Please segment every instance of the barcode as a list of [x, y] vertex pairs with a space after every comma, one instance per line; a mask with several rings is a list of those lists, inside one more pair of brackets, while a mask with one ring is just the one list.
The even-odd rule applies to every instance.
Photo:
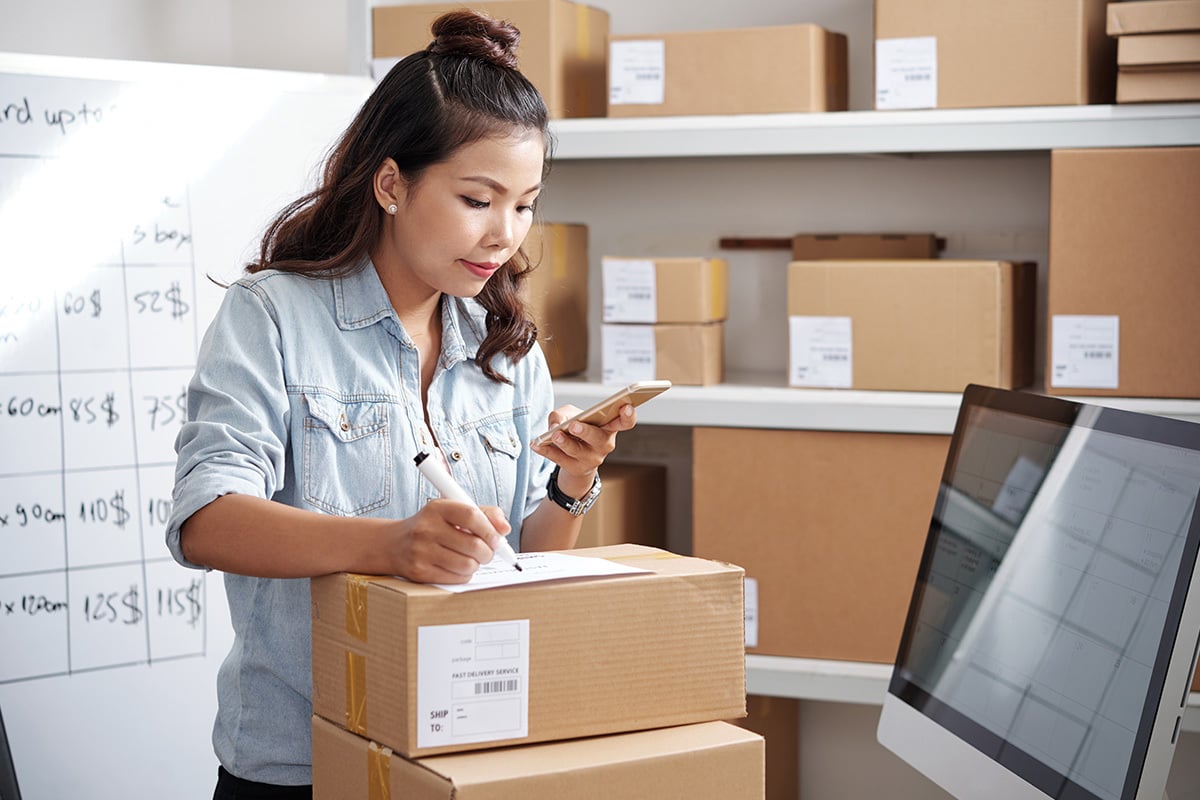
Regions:
[[474, 686], [476, 695], [484, 695], [508, 692], [514, 692], [518, 690], [518, 679], [504, 679], [502, 680], [476, 682]]
[[1081, 352], [1084, 359], [1105, 359], [1112, 360], [1112, 351], [1106, 351], [1089, 350]]
[[933, 76], [929, 73], [908, 73], [903, 76], [904, 81], [931, 81]]
[[647, 300], [651, 299], [651, 292], [644, 290], [639, 291], [627, 291], [625, 297], [630, 300]]

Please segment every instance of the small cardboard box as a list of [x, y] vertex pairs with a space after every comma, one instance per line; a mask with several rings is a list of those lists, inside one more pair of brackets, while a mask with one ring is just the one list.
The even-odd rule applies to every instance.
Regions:
[[[1142, 68], [1160, 70], [1164, 68], [1178, 69], [1188, 66], [1200, 69], [1200, 31], [1192, 32], [1121, 36], [1118, 40], [1117, 61], [1119, 70], [1135, 70]], [[1118, 77], [1118, 95], [1120, 90], [1120, 71]]]
[[980, 260], [791, 261], [788, 274], [789, 354], [789, 384], [793, 386], [887, 390], [960, 392], [969, 382], [1016, 389], [1032, 382], [1036, 284], [1035, 265]]
[[938, 257], [939, 247], [937, 237], [933, 234], [861, 234], [843, 233], [839, 234], [798, 234], [792, 237], [792, 260], [867, 259], [930, 259]]
[[1183, 31], [1200, 31], [1200, 0], [1140, 0], [1136, 2], [1108, 2], [1106, 28], [1108, 35], [1115, 37], [1136, 34], [1161, 33]]
[[796, 800], [799, 796], [800, 726], [800, 701], [793, 698], [748, 695], [747, 700], [747, 716], [733, 723], [764, 737], [766, 752], [766, 800]]
[[631, 544], [571, 551], [571, 555], [604, 558], [650, 571], [645, 574], [527, 584], [460, 593], [393, 578], [340, 573], [313, 579], [313, 706], [316, 714], [409, 757], [604, 734], [737, 717], [744, 714], [742, 570], [738, 567]]
[[1183, 69], [1176, 71], [1122, 71], [1118, 74], [1117, 91], [1117, 103], [1166, 102], [1200, 100], [1200, 66], [1194, 69]]
[[501, 797], [528, 800], [608, 800], [654, 796], [709, 800], [763, 800], [764, 742], [760, 735], [721, 721], [638, 732], [408, 760], [371, 741], [314, 716], [313, 721], [313, 800], [496, 800]]
[[1051, 158], [1050, 223], [1047, 305], [1046, 389], [1049, 394], [1200, 398], [1200, 315], [1196, 314], [1200, 291], [1200, 273], [1196, 260], [1200, 247], [1200, 147], [1094, 149], [1053, 151]]
[[641, 380], [665, 379], [680, 385], [709, 385], [719, 383], [724, 379], [724, 322], [702, 324], [668, 324], [648, 325], [626, 324], [605, 324], [601, 326], [602, 352], [602, 383], [622, 385]]
[[603, 489], [592, 508], [584, 516], [576, 547], [585, 548], [627, 543], [638, 544], [666, 549], [666, 467], [655, 464], [618, 463], [607, 460], [599, 469]]
[[569, 375], [586, 370], [588, 359], [588, 229], [584, 224], [543, 223], [532, 228], [523, 247], [535, 268], [528, 275], [524, 284], [529, 310], [538, 327], [538, 340], [545, 354], [552, 377]]
[[693, 552], [707, 558], [734, 559], [745, 568], [748, 594], [752, 583], [757, 594], [757, 625], [747, 632], [747, 652], [792, 657], [890, 663], [895, 659], [949, 444], [949, 436], [881, 433], [716, 428], [698, 427], [693, 430]]
[[968, 108], [1006, 106], [1075, 105], [1112, 102], [1115, 82], [1114, 41], [1105, 34], [1106, 0], [1007, 0], [1001, 3], [990, 0], [875, 0], [875, 88], [877, 109], [924, 108]]
[[607, 114], [611, 117], [630, 117], [836, 111], [848, 108], [847, 37], [808, 23], [737, 29], [613, 35], [609, 38]]
[[603, 323], [705, 323], [725, 320], [728, 315], [728, 263], [724, 259], [699, 257], [635, 258], [607, 256], [602, 257]]
[[[470, 4], [470, 8], [513, 23], [522, 34], [517, 53], [520, 70], [542, 94], [552, 118], [585, 117], [603, 117], [606, 109], [606, 65], [609, 16], [605, 10], [566, 0], [486, 0]], [[373, 57], [388, 67], [395, 61], [427, 47], [432, 39], [431, 26], [434, 20], [446, 12], [463, 9], [465, 4], [452, 2], [402, 5], [377, 5], [372, 8]]]

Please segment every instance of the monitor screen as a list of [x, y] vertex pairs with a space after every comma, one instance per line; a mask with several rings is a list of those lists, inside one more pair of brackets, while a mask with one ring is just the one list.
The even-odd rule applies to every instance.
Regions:
[[[1173, 748], [1177, 730], [1155, 739], [1154, 731], [1179, 721], [1159, 719], [1185, 706], [1198, 639], [1195, 602], [1184, 614], [1200, 543], [1197, 497], [1200, 492], [1200, 425], [1016, 392], [970, 387], [964, 394], [885, 706], [898, 702], [1017, 778], [1036, 797], [1106, 800], [1141, 797], [1143, 783], [1164, 784], [1171, 753], [1151, 759], [1153, 748]], [[964, 785], [932, 775], [948, 789]], [[885, 724], [881, 717], [880, 740], [887, 746]], [[1147, 776], [1148, 764], [1163, 774]], [[1171, 686], [1168, 674], [1184, 678]]]

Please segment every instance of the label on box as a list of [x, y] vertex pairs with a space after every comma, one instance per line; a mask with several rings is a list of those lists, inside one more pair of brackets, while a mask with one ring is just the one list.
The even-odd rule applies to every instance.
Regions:
[[850, 317], [812, 316], [790, 316], [789, 321], [789, 385], [801, 387], [850, 388], [852, 384], [853, 368], [852, 363], [852, 326]]
[[528, 737], [530, 621], [525, 619], [418, 627], [417, 724], [417, 743], [420, 748]]
[[1119, 385], [1119, 317], [1102, 315], [1054, 315], [1052, 319], [1051, 386], [1055, 388], [1090, 388], [1117, 389]]
[[876, 86], [876, 109], [912, 109], [937, 108], [937, 37], [880, 38], [875, 42]]
[[602, 325], [601, 333], [602, 345], [602, 383], [623, 385], [638, 381], [656, 379], [656, 340], [654, 327], [647, 325]]
[[603, 322], [612, 322], [657, 323], [657, 302], [655, 268], [653, 260], [639, 259], [602, 258], [602, 269]]
[[661, 40], [637, 40], [611, 42], [609, 56], [609, 102], [614, 105], [629, 104], [663, 104], [665, 95], [665, 42]]
[[746, 648], [754, 648], [758, 646], [758, 591], [757, 580], [749, 577], [744, 577], [744, 584], [745, 643]]

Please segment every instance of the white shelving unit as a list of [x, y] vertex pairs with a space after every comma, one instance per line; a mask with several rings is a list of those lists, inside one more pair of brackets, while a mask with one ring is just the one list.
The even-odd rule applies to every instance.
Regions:
[[[554, 124], [557, 161], [891, 154], [990, 153], [1078, 148], [1200, 145], [1200, 103], [1115, 106], [1088, 106], [894, 112], [859, 111], [819, 114], [560, 120]], [[799, 389], [787, 387], [782, 373], [748, 373], [730, 369], [723, 384], [708, 387], [678, 386], [638, 411], [641, 424], [677, 426], [713, 426], [947, 434], [952, 432], [960, 400], [958, 394]], [[881, 704], [891, 672], [891, 665], [747, 655], [747, 689], [752, 694], [864, 704]], [[1080, 397], [1081, 401], [1200, 422], [1200, 400]], [[613, 389], [587, 377], [556, 380], [556, 401], [587, 407]], [[1192, 693], [1182, 729], [1200, 732], [1200, 693]]]

